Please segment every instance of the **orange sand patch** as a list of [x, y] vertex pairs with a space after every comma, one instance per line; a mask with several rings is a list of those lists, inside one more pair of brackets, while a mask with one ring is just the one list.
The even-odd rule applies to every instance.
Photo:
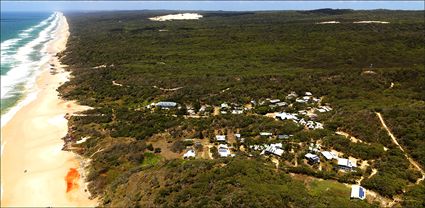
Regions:
[[67, 188], [66, 192], [69, 192], [73, 190], [74, 189], [78, 189], [79, 185], [78, 186], [78, 181], [80, 177], [80, 175], [78, 171], [74, 168], [70, 168], [70, 169], [67, 174], [65, 178], [67, 184]]

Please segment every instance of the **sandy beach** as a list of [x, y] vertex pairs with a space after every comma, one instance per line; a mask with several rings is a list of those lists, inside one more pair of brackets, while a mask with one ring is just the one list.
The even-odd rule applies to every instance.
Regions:
[[[2, 138], [1, 177], [2, 192], [1, 207], [20, 207], [25, 206], [29, 207], [66, 206], [71, 207], [82, 206], [87, 207], [96, 205], [96, 200], [89, 200], [89, 194], [86, 190], [79, 158], [76, 154], [61, 150], [64, 142], [61, 138], [65, 136], [68, 128], [67, 121], [64, 117], [66, 113], [72, 113], [86, 109], [87, 107], [77, 105], [75, 102], [61, 100], [56, 90], [60, 85], [68, 80], [69, 73], [65, 71], [54, 54], [65, 49], [69, 33], [66, 18], [62, 16], [56, 31], [56, 39], [49, 43], [48, 52], [54, 57], [42, 66], [42, 71], [37, 80], [37, 98], [19, 110], [8, 123], [1, 128]], [[54, 64], [57, 74], [50, 74], [50, 64]]]

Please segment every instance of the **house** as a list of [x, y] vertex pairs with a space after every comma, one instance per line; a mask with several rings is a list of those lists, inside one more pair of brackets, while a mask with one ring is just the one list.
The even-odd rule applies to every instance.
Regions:
[[283, 134], [279, 134], [278, 137], [278, 139], [288, 139], [289, 137], [289, 135]]
[[312, 98], [313, 102], [319, 102], [320, 100], [320, 98], [316, 98], [314, 97]]
[[307, 111], [305, 110], [299, 110], [298, 113], [302, 115], [307, 115]]
[[323, 129], [323, 124], [318, 122], [310, 121], [308, 121], [304, 124], [302, 125], [305, 125], [307, 128], [312, 129]]
[[320, 146], [320, 144], [316, 144], [310, 143], [309, 147], [309, 151], [312, 152], [316, 153], [319, 152]]
[[325, 110], [320, 108], [317, 110], [321, 113], [323, 113], [327, 111]]
[[351, 197], [349, 198], [354, 199], [359, 199], [364, 200], [366, 197], [366, 189], [361, 186], [357, 185], [352, 185], [351, 192]]
[[305, 95], [308, 96], [312, 96], [312, 93], [310, 92], [305, 92]]
[[356, 163], [344, 158], [338, 158], [338, 168], [345, 170], [353, 170], [357, 167]]
[[218, 148], [218, 153], [220, 156], [221, 157], [228, 157], [230, 154], [230, 152], [228, 148], [227, 144], [220, 144]]
[[309, 96], [304, 96], [302, 99], [307, 102], [309, 101], [311, 97]]
[[279, 102], [275, 104], [279, 107], [282, 107], [287, 106], [287, 103], [285, 102]]
[[216, 141], [221, 142], [226, 142], [226, 136], [224, 135], [216, 135]]
[[237, 140], [239, 140], [241, 139], [241, 134], [237, 133], [235, 134], [234, 135]]
[[189, 149], [183, 156], [184, 159], [191, 158], [195, 158], [196, 154], [194, 150], [193, 149]]
[[278, 118], [282, 120], [298, 120], [297, 114], [292, 114], [284, 112], [280, 113], [277, 113], [275, 116], [275, 118]]
[[187, 112], [189, 115], [195, 115], [196, 114], [194, 109], [188, 109]]
[[293, 91], [287, 95], [286, 98], [287, 99], [292, 99], [298, 97], [298, 95]]
[[299, 103], [305, 103], [308, 102], [303, 99], [297, 98], [295, 101]]
[[318, 115], [313, 113], [313, 114], [308, 115], [308, 117], [312, 120], [316, 120], [318, 117]]
[[272, 154], [279, 156], [283, 156], [282, 155], [284, 152], [285, 151], [281, 149], [282, 147], [281, 143], [279, 147], [279, 145], [271, 144], [271, 145], [267, 147], [264, 151], [265, 153]]
[[156, 103], [156, 105], [154, 106], [164, 109], [169, 109], [177, 107], [177, 103], [176, 102], [163, 101]]
[[262, 136], [269, 137], [273, 135], [271, 132], [260, 132], [260, 136]]
[[322, 151], [321, 153], [327, 160], [338, 159], [338, 156], [331, 152], [327, 151]]
[[225, 109], [229, 108], [229, 105], [227, 103], [223, 103], [220, 105], [221, 109]]
[[280, 102], [280, 99], [272, 99], [268, 101], [272, 104], [275, 104]]
[[234, 111], [233, 109], [231, 113], [234, 114], [242, 114], [243, 112], [243, 110], [241, 109], [234, 109]]
[[310, 164], [320, 163], [320, 159], [319, 156], [315, 155], [316, 154], [307, 153], [305, 156], [305, 157], [308, 161], [309, 165]]

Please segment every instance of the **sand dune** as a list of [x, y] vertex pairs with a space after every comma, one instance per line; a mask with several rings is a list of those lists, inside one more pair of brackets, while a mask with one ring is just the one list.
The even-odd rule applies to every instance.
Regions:
[[203, 17], [202, 15], [195, 13], [181, 13], [179, 14], [172, 14], [161, 16], [154, 17], [150, 18], [149, 19], [153, 21], [160, 21], [177, 20], [195, 20]]
[[[2, 129], [2, 139], [1, 176], [2, 194], [1, 207], [19, 207], [23, 206], [32, 207], [48, 207], [66, 206], [70, 207], [85, 206], [96, 206], [96, 200], [89, 200], [89, 193], [85, 192], [85, 184], [81, 177], [82, 173], [80, 165], [80, 161], [75, 154], [61, 150], [64, 143], [61, 139], [67, 132], [67, 121], [64, 117], [66, 113], [72, 113], [86, 109], [86, 107], [77, 105], [73, 102], [64, 101], [59, 99], [56, 89], [64, 82], [68, 80], [69, 74], [61, 67], [57, 67], [58, 74], [53, 75], [49, 73], [49, 64], [61, 65], [55, 56], [50, 61], [44, 64], [41, 75], [37, 79], [38, 94], [34, 100], [20, 109]], [[48, 48], [48, 52], [53, 55], [65, 49], [67, 39], [69, 35], [66, 19], [62, 16], [56, 34], [57, 38], [51, 42]], [[74, 169], [81, 171], [71, 183], [79, 185], [70, 190], [66, 176]]]

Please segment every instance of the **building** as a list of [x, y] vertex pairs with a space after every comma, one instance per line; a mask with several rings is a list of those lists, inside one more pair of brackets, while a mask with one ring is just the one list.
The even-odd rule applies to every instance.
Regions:
[[296, 114], [292, 114], [284, 112], [280, 113], [277, 113], [275, 116], [275, 118], [278, 118], [282, 120], [298, 120], [298, 118]]
[[312, 93], [310, 92], [305, 92], [305, 95], [308, 96], [312, 96]]
[[295, 101], [299, 103], [305, 103], [308, 101], [302, 100], [304, 99], [297, 98]]
[[233, 109], [231, 113], [234, 114], [243, 114], [243, 110], [241, 109], [234, 109], [234, 111]]
[[226, 103], [222, 103], [220, 107], [222, 108], [220, 109], [228, 109], [229, 107], [230, 106]]
[[338, 158], [338, 168], [345, 170], [351, 170], [351, 171], [355, 169], [357, 167], [356, 163], [349, 160], [350, 159], [342, 158]]
[[239, 140], [241, 139], [241, 134], [237, 133], [235, 134], [234, 135], [237, 140]]
[[156, 103], [156, 105], [154, 106], [164, 109], [169, 109], [177, 107], [177, 103], [176, 102], [163, 101]]
[[357, 185], [352, 185], [351, 192], [351, 197], [349, 198], [354, 199], [359, 199], [364, 200], [366, 197], [366, 189], [361, 186]]
[[285, 102], [279, 102], [275, 104], [279, 107], [282, 107], [287, 106], [287, 103]]
[[260, 132], [260, 136], [269, 137], [273, 135], [272, 133], [268, 132]]
[[224, 135], [216, 135], [216, 141], [221, 142], [226, 142], [226, 136]]
[[309, 165], [310, 164], [320, 163], [320, 159], [319, 156], [315, 155], [316, 154], [307, 153], [305, 156], [305, 157], [308, 161]]
[[338, 159], [337, 155], [334, 154], [334, 153], [327, 151], [322, 151], [321, 153], [327, 160]]
[[196, 154], [194, 150], [193, 149], [189, 149], [183, 156], [184, 159], [191, 158], [195, 158]]
[[311, 97], [309, 96], [304, 96], [302, 99], [307, 102], [309, 101]]
[[230, 152], [228, 148], [227, 144], [220, 144], [218, 148], [218, 153], [220, 156], [221, 157], [228, 157], [230, 154]]
[[320, 144], [316, 144], [310, 143], [308, 150], [309, 148], [309, 152], [311, 152], [315, 153], [319, 152], [320, 148], [321, 148]]
[[271, 104], [275, 104], [280, 102], [280, 99], [272, 99], [269, 101]]
[[285, 97], [287, 98], [285, 99], [292, 99], [298, 97], [297, 93], [293, 91]]
[[289, 137], [289, 135], [283, 134], [279, 134], [278, 137], [278, 139], [288, 139]]
[[279, 145], [277, 145], [271, 144], [271, 145], [267, 147], [264, 151], [266, 152], [264, 153], [273, 154], [277, 156], [282, 156], [282, 155], [284, 152], [285, 151], [281, 149], [281, 143], [279, 148]]

